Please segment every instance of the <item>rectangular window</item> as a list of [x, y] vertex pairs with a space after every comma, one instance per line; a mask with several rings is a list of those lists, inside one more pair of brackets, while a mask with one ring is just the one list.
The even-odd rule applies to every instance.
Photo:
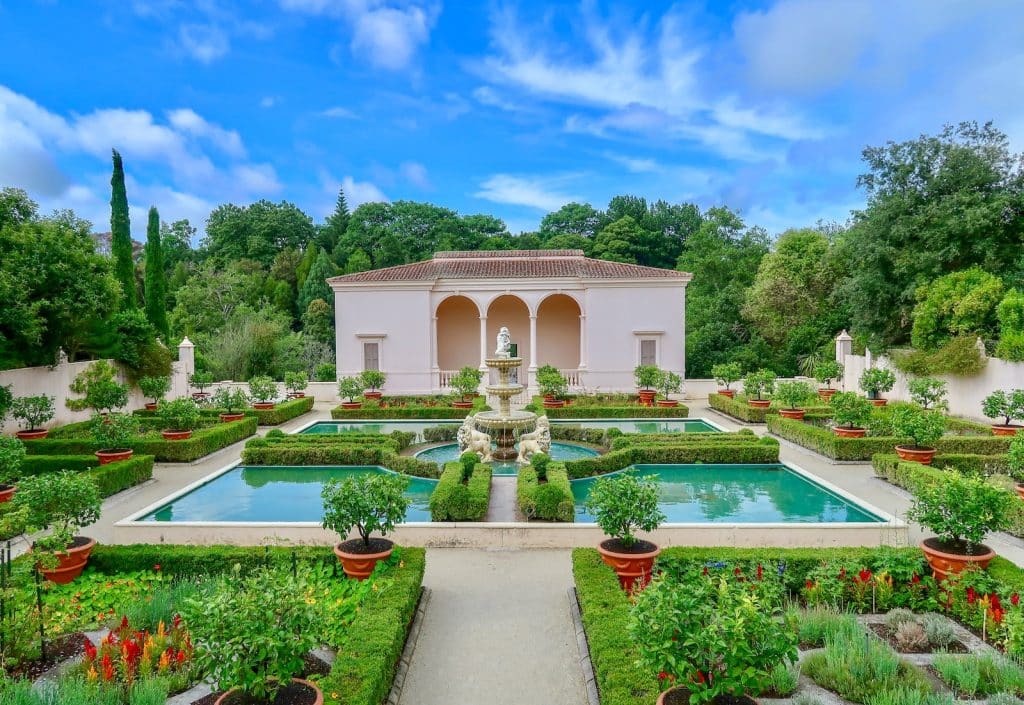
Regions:
[[363, 344], [364, 360], [364, 370], [369, 370], [378, 371], [380, 368], [379, 353], [379, 343], [375, 342], [366, 342]]
[[640, 341], [640, 365], [657, 365], [657, 341], [653, 339], [645, 339]]

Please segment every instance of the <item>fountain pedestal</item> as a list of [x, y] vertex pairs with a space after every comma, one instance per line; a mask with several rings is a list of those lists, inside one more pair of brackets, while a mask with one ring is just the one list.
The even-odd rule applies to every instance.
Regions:
[[534, 427], [536, 423], [536, 413], [511, 410], [511, 398], [521, 393], [524, 389], [523, 385], [510, 383], [510, 371], [522, 365], [522, 357], [496, 357], [484, 359], [489, 368], [498, 370], [499, 379], [498, 384], [485, 386], [488, 395], [498, 397], [498, 407], [496, 411], [481, 412], [475, 415], [476, 426], [488, 430], [497, 447], [491, 454], [495, 459], [508, 460], [516, 458], [518, 454], [515, 448], [515, 435], [517, 431]]

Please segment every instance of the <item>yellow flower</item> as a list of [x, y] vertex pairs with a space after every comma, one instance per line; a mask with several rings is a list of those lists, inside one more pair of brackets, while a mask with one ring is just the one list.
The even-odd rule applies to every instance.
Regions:
[[307, 605], [311, 605], [316, 604], [316, 599], [311, 597], [307, 597], [305, 601]]

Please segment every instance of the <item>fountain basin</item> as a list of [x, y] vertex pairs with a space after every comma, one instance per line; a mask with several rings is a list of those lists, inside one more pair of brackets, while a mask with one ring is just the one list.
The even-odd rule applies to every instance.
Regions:
[[[569, 443], [553, 442], [550, 451], [550, 455], [554, 461], [573, 460], [597, 456], [598, 452], [584, 446]], [[418, 452], [415, 457], [421, 460], [436, 462], [440, 464], [457, 461], [459, 457], [458, 444], [450, 443], [441, 445]], [[500, 460], [496, 458], [490, 464], [492, 468], [492, 474], [496, 476], [517, 475], [519, 466], [514, 460]]]

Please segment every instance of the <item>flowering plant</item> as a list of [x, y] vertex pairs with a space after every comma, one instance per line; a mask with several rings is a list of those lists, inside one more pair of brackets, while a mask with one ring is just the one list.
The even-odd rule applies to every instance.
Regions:
[[84, 639], [84, 662], [87, 680], [91, 682], [115, 683], [131, 686], [136, 679], [185, 671], [190, 667], [193, 649], [187, 629], [183, 625], [180, 616], [175, 616], [169, 630], [161, 621], [155, 633], [133, 630], [126, 617], [95, 646], [89, 638]]

